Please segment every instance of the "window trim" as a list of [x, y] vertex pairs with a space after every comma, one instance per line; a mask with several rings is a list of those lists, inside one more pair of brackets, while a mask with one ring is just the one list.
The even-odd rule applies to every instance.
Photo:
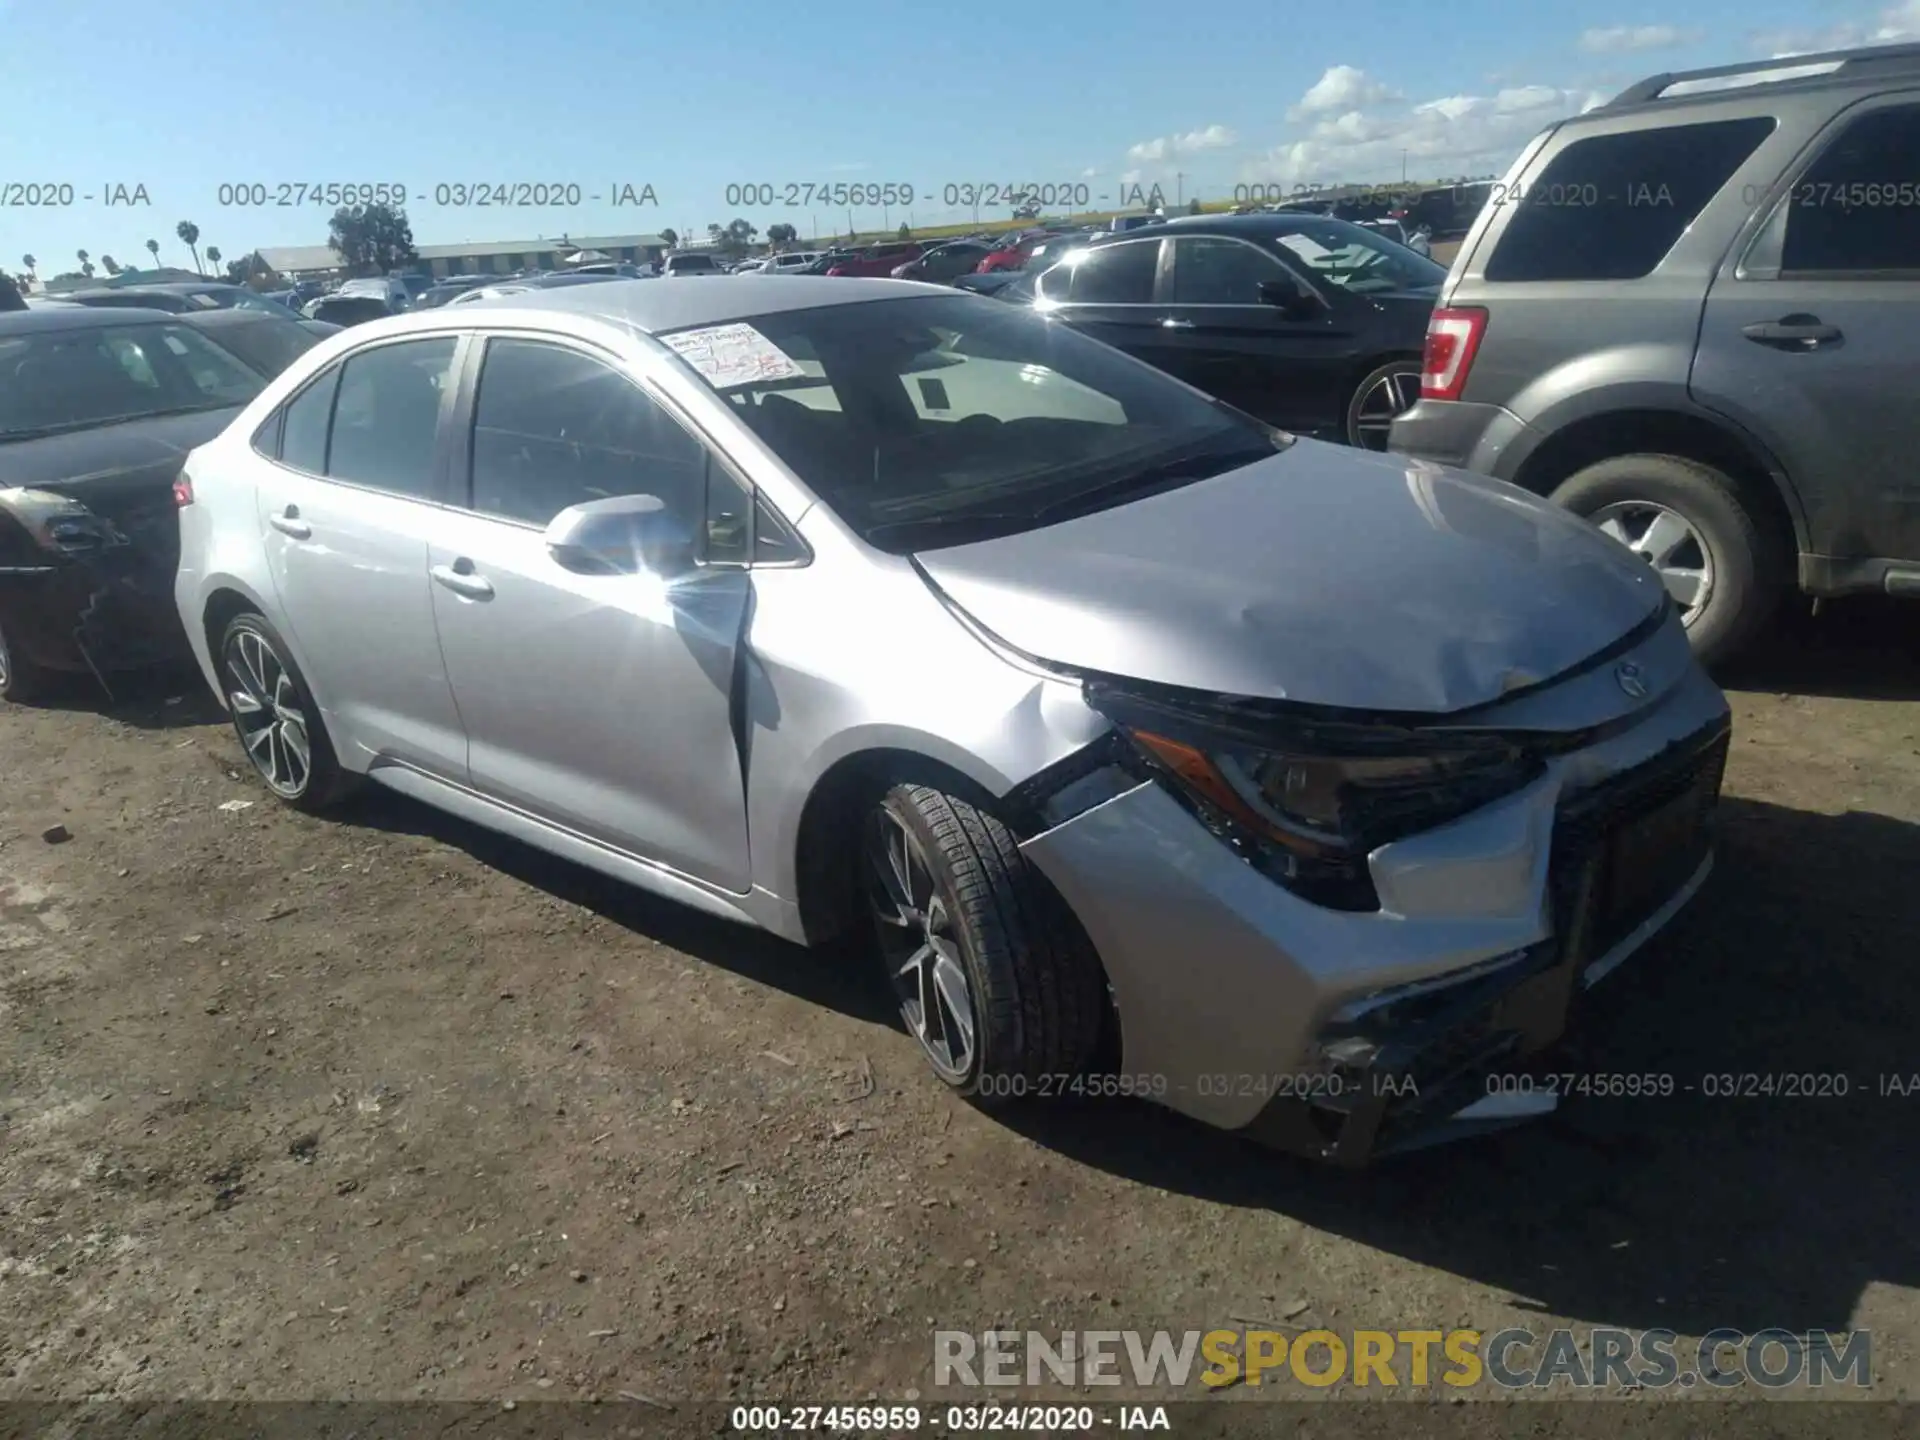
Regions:
[[[605, 365], [686, 431], [707, 457], [701, 480], [701, 517], [696, 552], [696, 567], [718, 571], [801, 568], [811, 563], [814, 554], [792, 522], [752, 479], [721, 443], [683, 407], [640, 374], [616, 350], [570, 333], [514, 326], [471, 331], [458, 383], [453, 387], [454, 405], [447, 461], [447, 508], [481, 520], [543, 535], [547, 527], [479, 510], [472, 505], [473, 435], [478, 419], [477, 400], [487, 352], [496, 341], [515, 340], [561, 348]], [[773, 562], [708, 560], [706, 522], [712, 487], [712, 467], [718, 462], [740, 489], [749, 496], [749, 558], [758, 550], [759, 510], [763, 505], [799, 552], [796, 559]]]
[[[449, 417], [471, 335], [466, 331], [449, 329], [378, 337], [333, 360], [305, 380], [277, 408], [279, 423], [274, 455], [265, 457], [278, 469], [297, 476], [352, 491], [447, 509], [447, 457]], [[330, 461], [333, 429], [340, 386], [347, 365], [357, 357], [391, 345], [452, 338], [456, 343], [447, 374], [457, 382], [443, 393], [435, 433], [435, 459], [431, 495], [413, 495], [302, 468], [283, 459], [285, 412], [315, 385], [333, 376], [334, 390], [328, 413], [326, 462]]]
[[1749, 217], [1754, 229], [1731, 272], [1735, 280], [1763, 283], [1785, 281], [1800, 283], [1910, 283], [1920, 280], [1920, 263], [1896, 269], [1860, 270], [1788, 270], [1783, 267], [1786, 233], [1793, 196], [1802, 178], [1840, 142], [1854, 125], [1867, 116], [1889, 110], [1910, 110], [1920, 119], [1920, 91], [1911, 89], [1868, 97], [1833, 114], [1782, 171]]
[[[1056, 298], [1047, 294], [1040, 282], [1060, 268], [1058, 264], [1049, 268], [1036, 277], [1036, 295], [1053, 307], [1081, 306], [1108, 309], [1129, 309], [1152, 308], [1164, 303], [1157, 298], [1161, 291], [1168, 262], [1168, 254], [1163, 248], [1156, 255], [1149, 297], [1145, 302], [1072, 300], [1070, 293], [1068, 298]], [[1109, 243], [1092, 246], [1080, 252], [1089, 256], [1102, 254], [1132, 246], [1163, 246], [1169, 237], [1157, 235], [1120, 239]]]
[[1179, 246], [1182, 242], [1217, 241], [1243, 246], [1261, 255], [1324, 304], [1323, 316], [1330, 315], [1335, 302], [1320, 287], [1310, 275], [1273, 250], [1240, 236], [1203, 232], [1164, 237], [1170, 251], [1163, 259], [1161, 278], [1169, 295], [1166, 303], [1184, 310], [1253, 309], [1273, 309], [1277, 317], [1280, 311], [1259, 301], [1239, 302], [1197, 302], [1178, 300], [1173, 287], [1178, 283]]

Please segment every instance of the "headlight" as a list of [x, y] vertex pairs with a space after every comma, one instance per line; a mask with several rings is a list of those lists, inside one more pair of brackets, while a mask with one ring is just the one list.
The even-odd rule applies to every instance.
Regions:
[[0, 489], [0, 507], [17, 518], [38, 546], [64, 554], [87, 552], [115, 543], [117, 536], [111, 525], [78, 501], [60, 493], [22, 488]]
[[1511, 737], [1256, 713], [1252, 706], [1190, 707], [1151, 700], [1098, 681], [1086, 685], [1086, 701], [1118, 725], [1146, 760], [1209, 825], [1272, 877], [1313, 902], [1346, 911], [1378, 908], [1365, 857], [1378, 846], [1458, 818], [1526, 785], [1543, 772], [1543, 762]]

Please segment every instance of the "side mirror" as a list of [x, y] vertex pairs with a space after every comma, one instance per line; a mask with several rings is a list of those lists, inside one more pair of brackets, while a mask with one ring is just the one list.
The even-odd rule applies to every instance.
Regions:
[[562, 510], [547, 526], [544, 539], [552, 556], [562, 567], [584, 573], [611, 574], [648, 573], [664, 579], [675, 579], [693, 570], [698, 560], [693, 532], [656, 497], [648, 495], [614, 497], [575, 505]]
[[1261, 302], [1279, 308], [1288, 319], [1309, 319], [1319, 314], [1323, 308], [1320, 298], [1306, 287], [1291, 279], [1270, 279], [1259, 283], [1258, 292]]

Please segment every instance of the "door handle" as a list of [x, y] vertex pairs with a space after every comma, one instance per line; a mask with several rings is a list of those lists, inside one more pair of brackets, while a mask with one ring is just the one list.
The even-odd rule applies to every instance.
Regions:
[[269, 523], [277, 530], [295, 539], [304, 540], [311, 536], [311, 527], [300, 518], [298, 506], [290, 504], [284, 508], [283, 512], [269, 517]]
[[1184, 319], [1169, 317], [1161, 320], [1161, 328], [1179, 330], [1189, 330], [1194, 328], [1194, 322]]
[[1741, 333], [1748, 339], [1777, 348], [1791, 350], [1811, 350], [1843, 338], [1843, 333], [1839, 327], [1823, 323], [1815, 316], [1807, 314], [1791, 314], [1773, 322], [1761, 322], [1744, 326]]
[[470, 561], [463, 558], [451, 565], [435, 566], [430, 570], [431, 578], [436, 582], [464, 597], [477, 600], [491, 599], [495, 592], [489, 581], [474, 572]]

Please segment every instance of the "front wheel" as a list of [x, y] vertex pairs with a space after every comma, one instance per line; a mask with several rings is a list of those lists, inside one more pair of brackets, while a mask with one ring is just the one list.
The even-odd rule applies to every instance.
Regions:
[[247, 756], [268, 788], [287, 804], [312, 813], [331, 807], [348, 793], [353, 779], [338, 763], [317, 708], [290, 657], [286, 644], [264, 617], [250, 612], [238, 615], [228, 624], [220, 643], [220, 673], [230, 717]]
[[32, 704], [46, 694], [53, 675], [16, 650], [9, 637], [6, 617], [0, 613], [0, 700], [15, 703]]
[[1350, 446], [1377, 451], [1387, 451], [1392, 422], [1417, 401], [1420, 393], [1421, 361], [1398, 358], [1371, 371], [1360, 383], [1349, 400], [1345, 417], [1345, 437]]
[[1095, 1053], [1105, 1017], [1106, 987], [1099, 961], [1061, 897], [1021, 853], [1010, 831], [995, 816], [966, 800], [925, 785], [897, 784], [868, 815], [861, 861], [883, 961], [906, 1027], [943, 1083], [980, 1103], [990, 1104], [1039, 1091], [1047, 1078], [1081, 1073]]
[[1735, 655], [1770, 617], [1788, 583], [1787, 547], [1763, 517], [1757, 516], [1734, 479], [1710, 466], [1675, 455], [1638, 454], [1609, 458], [1578, 471], [1553, 491], [1551, 498], [1626, 546], [1657, 574], [1680, 613], [1694, 651], [1705, 664], [1714, 665]]

